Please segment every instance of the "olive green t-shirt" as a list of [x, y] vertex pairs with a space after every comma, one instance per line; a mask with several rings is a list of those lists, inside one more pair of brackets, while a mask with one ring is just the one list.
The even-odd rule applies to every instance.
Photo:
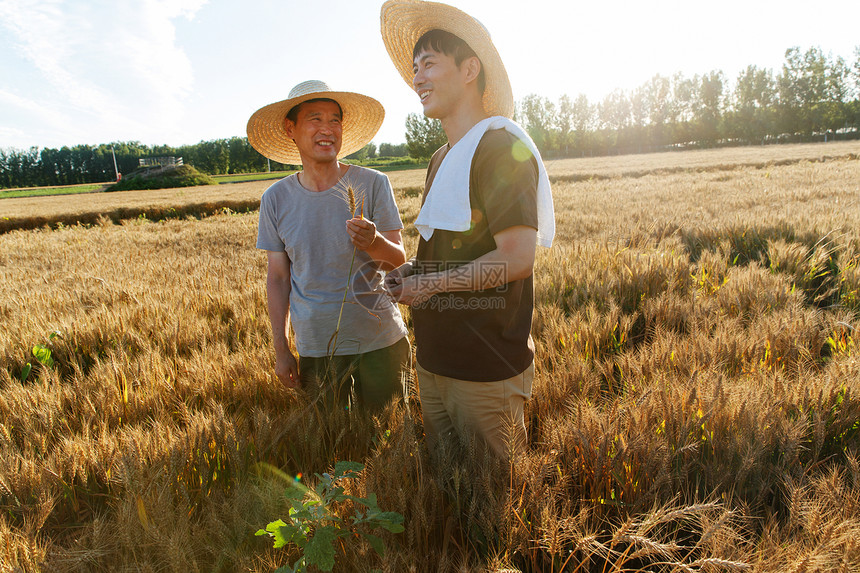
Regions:
[[[418, 363], [432, 373], [462, 380], [486, 382], [507, 379], [523, 372], [534, 360], [534, 349], [530, 334], [533, 309], [533, 280], [531, 276], [492, 289], [441, 293], [414, 307], [412, 311]], [[497, 248], [493, 235], [511, 227], [523, 225], [537, 228], [537, 192], [538, 170], [536, 160], [530, 156], [524, 160], [515, 158], [512, 151], [516, 138], [504, 129], [487, 131], [478, 146], [471, 165], [469, 194], [472, 211], [471, 230], [459, 232], [436, 229], [428, 241], [420, 237], [416, 259], [416, 272], [429, 273], [455, 268], [471, 261]], [[429, 164], [425, 188], [425, 194], [449, 148], [447, 144], [435, 153]], [[496, 274], [504, 270], [495, 265], [485, 265], [476, 272]]]

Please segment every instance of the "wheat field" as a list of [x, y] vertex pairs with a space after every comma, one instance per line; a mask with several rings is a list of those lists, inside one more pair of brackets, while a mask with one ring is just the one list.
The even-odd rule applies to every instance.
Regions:
[[[288, 512], [283, 474], [310, 482], [341, 459], [366, 464], [355, 493], [376, 493], [380, 507], [404, 515], [404, 533], [382, 535], [387, 551], [382, 559], [355, 537], [338, 546], [336, 571], [734, 571], [795, 572], [860, 570], [860, 366], [857, 328], [860, 323], [860, 142], [826, 145], [768, 147], [549, 162], [559, 231], [553, 249], [539, 249], [535, 272], [536, 379], [527, 414], [529, 452], [505, 466], [453, 445], [446, 463], [431, 464], [422, 436], [420, 404], [414, 387], [409, 402], [373, 417], [320, 410], [310, 392], [285, 390], [275, 380], [265, 294], [265, 255], [254, 249], [257, 220], [253, 205], [268, 182], [230, 186], [224, 203], [208, 189], [19, 200], [0, 201], [0, 219], [26, 227], [0, 236], [0, 572], [176, 571], [272, 571], [299, 556], [253, 533]], [[414, 254], [422, 171], [390, 174], [404, 221], [407, 254]], [[38, 361], [36, 350], [50, 351], [51, 366]]]

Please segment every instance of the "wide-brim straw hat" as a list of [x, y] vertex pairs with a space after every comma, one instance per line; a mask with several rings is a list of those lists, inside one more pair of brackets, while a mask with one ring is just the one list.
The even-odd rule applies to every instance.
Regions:
[[353, 92], [333, 91], [325, 82], [317, 80], [308, 80], [297, 85], [290, 91], [288, 99], [271, 104], [257, 110], [248, 121], [247, 128], [248, 140], [252, 147], [267, 158], [284, 164], [301, 165], [301, 156], [295, 143], [287, 134], [285, 121], [287, 113], [295, 106], [311, 99], [325, 98], [337, 101], [343, 111], [342, 124], [342, 145], [337, 157], [339, 159], [360, 150], [371, 141], [383, 123], [385, 108], [374, 98]]
[[486, 80], [483, 102], [484, 111], [491, 116], [500, 115], [512, 119], [514, 111], [514, 103], [511, 86], [505, 67], [488, 31], [479, 21], [462, 11], [446, 4], [416, 0], [389, 0], [381, 7], [381, 31], [384, 44], [395, 66], [411, 89], [414, 75], [412, 54], [415, 44], [428, 30], [439, 29], [452, 33], [466, 42], [481, 60]]

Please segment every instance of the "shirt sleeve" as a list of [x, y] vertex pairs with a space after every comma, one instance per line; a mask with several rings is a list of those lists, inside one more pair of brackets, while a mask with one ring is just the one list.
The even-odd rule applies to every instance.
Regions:
[[471, 185], [484, 209], [490, 233], [494, 235], [510, 227], [523, 225], [538, 229], [537, 204], [538, 169], [535, 158], [516, 137], [503, 130], [494, 130], [487, 133], [477, 148], [473, 164]]
[[276, 252], [285, 252], [286, 248], [278, 232], [277, 225], [277, 218], [275, 212], [275, 201], [271, 188], [262, 195], [259, 216], [258, 233], [256, 245], [257, 249]]
[[373, 211], [371, 214], [371, 218], [380, 232], [392, 231], [403, 229], [403, 226], [395, 200], [393, 191], [389, 179], [385, 174], [379, 173], [374, 182], [373, 187]]

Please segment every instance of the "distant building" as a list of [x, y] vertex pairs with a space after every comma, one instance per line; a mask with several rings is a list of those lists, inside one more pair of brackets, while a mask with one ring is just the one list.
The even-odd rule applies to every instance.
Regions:
[[166, 157], [139, 158], [139, 167], [175, 167], [183, 165], [183, 158], [181, 157], [177, 158], [173, 156], [168, 156]]
[[182, 157], [167, 156], [161, 157], [139, 158], [139, 167], [131, 175], [138, 177], [151, 177], [158, 176], [184, 165]]

